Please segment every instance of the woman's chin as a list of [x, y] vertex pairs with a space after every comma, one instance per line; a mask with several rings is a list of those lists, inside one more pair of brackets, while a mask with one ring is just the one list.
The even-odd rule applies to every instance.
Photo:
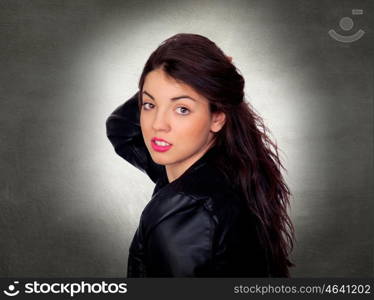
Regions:
[[165, 165], [170, 164], [170, 158], [167, 158], [165, 154], [165, 153], [152, 152], [151, 155], [153, 162], [160, 165]]

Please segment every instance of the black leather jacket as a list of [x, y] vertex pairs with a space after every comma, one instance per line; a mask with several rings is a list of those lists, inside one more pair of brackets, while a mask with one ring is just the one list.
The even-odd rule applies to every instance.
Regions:
[[166, 174], [165, 167], [154, 163], [144, 143], [139, 123], [139, 112], [137, 104], [138, 93], [113, 111], [106, 121], [107, 135], [118, 155], [147, 174], [156, 185], [151, 199], [142, 212], [139, 225], [132, 241], [129, 251], [127, 277], [268, 277], [269, 273], [264, 249], [260, 245], [257, 234], [255, 218], [246, 210], [244, 200], [214, 165], [214, 160], [218, 158], [215, 148], [211, 149], [173, 182], [169, 183]]

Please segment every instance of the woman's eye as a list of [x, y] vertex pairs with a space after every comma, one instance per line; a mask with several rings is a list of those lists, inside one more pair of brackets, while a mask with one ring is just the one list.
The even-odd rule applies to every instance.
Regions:
[[152, 108], [153, 106], [153, 104], [148, 102], [144, 102], [142, 105], [146, 111], [147, 110], [148, 110]]
[[185, 115], [189, 114], [189, 112], [190, 112], [188, 108], [184, 107], [178, 107], [177, 110], [180, 109], [179, 112], [180, 110], [180, 114]]
[[[190, 113], [190, 110], [188, 108], [184, 107], [180, 106], [182, 107], [177, 107], [177, 112], [182, 115], [186, 115]], [[142, 105], [144, 110], [152, 110], [150, 109], [154, 108], [154, 104], [148, 102], [144, 102]]]

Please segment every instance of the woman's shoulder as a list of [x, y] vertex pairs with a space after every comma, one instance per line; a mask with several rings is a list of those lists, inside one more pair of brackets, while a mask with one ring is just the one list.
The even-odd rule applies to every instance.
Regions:
[[194, 211], [191, 217], [198, 219], [202, 215], [211, 217], [213, 223], [224, 223], [233, 218], [239, 215], [243, 207], [243, 201], [236, 190], [225, 180], [223, 175], [215, 168], [210, 164], [204, 163], [178, 180], [166, 185], [156, 192], [143, 211], [142, 218], [147, 221], [147, 225], [153, 224], [153, 226], [171, 217], [175, 218], [186, 213], [188, 211]]
[[216, 223], [225, 223], [234, 218], [239, 217], [245, 208], [245, 199], [241, 195], [240, 191], [233, 185], [227, 179], [222, 172], [211, 163], [208, 162], [203, 164], [198, 168], [186, 176], [177, 184], [172, 187], [172, 194], [177, 195], [181, 198], [186, 205], [202, 206], [207, 213], [213, 218]]
[[240, 197], [239, 189], [230, 182], [224, 175], [222, 171], [217, 168], [212, 162], [207, 162], [192, 173], [185, 177], [176, 187], [176, 191], [183, 193], [192, 197], [202, 197], [215, 202], [214, 205], [221, 205], [236, 204]]

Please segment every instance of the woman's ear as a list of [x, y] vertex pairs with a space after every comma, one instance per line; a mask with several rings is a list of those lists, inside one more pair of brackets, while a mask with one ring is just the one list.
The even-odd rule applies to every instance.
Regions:
[[223, 112], [216, 112], [212, 114], [211, 129], [211, 131], [216, 133], [221, 130], [225, 123], [226, 119], [225, 113]]

